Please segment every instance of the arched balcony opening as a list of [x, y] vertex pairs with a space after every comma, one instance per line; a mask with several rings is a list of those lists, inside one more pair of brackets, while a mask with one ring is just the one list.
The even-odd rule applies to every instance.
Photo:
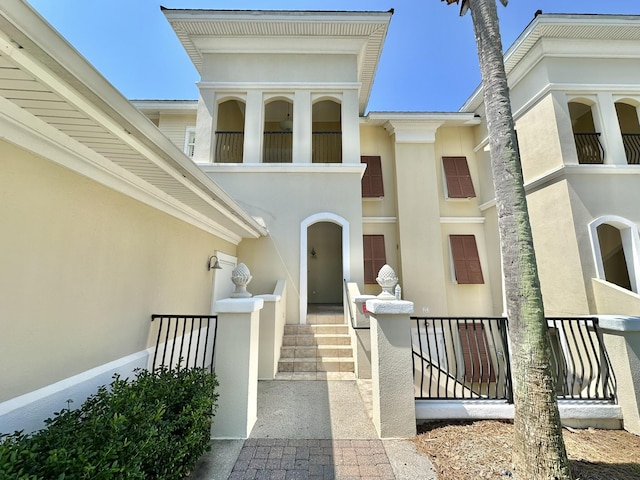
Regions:
[[218, 104], [215, 137], [215, 144], [214, 163], [243, 163], [244, 132], [245, 120], [245, 105], [244, 101], [236, 99], [229, 99]]
[[263, 163], [292, 163], [293, 127], [293, 103], [285, 99], [278, 99], [265, 104], [264, 124]]
[[627, 164], [640, 165], [640, 121], [638, 115], [638, 107], [622, 101], [614, 103], [622, 136], [626, 156]]
[[342, 139], [341, 104], [333, 100], [321, 100], [313, 104], [312, 109], [312, 163], [342, 163]]
[[596, 269], [597, 278], [601, 279], [636, 293], [640, 284], [640, 239], [637, 224], [622, 217], [608, 215], [597, 219], [589, 224], [590, 233]]
[[568, 103], [569, 110], [577, 153], [579, 164], [604, 164], [604, 150], [600, 141], [600, 132], [596, 131], [593, 113], [591, 105], [577, 101], [573, 101]]

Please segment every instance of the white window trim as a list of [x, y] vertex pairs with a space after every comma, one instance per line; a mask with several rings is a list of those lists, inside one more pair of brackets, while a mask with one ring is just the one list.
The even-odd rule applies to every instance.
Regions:
[[608, 215], [597, 218], [588, 224], [596, 273], [597, 278], [606, 281], [606, 279], [599, 241], [597, 233], [597, 228], [603, 224], [608, 224], [617, 228], [620, 232], [620, 234], [628, 270], [632, 291], [639, 294], [638, 287], [640, 283], [640, 237], [637, 224], [622, 217], [612, 215]]
[[[194, 126], [190, 126], [192, 127], [187, 127], [185, 131], [184, 152], [189, 158], [194, 158], [195, 150], [195, 139], [196, 127]], [[193, 154], [189, 156], [189, 148], [191, 144], [190, 140], [192, 134], [194, 138], [193, 147]]]

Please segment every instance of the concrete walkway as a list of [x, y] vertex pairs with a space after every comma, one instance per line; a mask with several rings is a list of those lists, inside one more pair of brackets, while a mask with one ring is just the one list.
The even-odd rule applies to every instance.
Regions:
[[282, 480], [306, 479], [315, 480], [343, 479], [436, 480], [436, 475], [428, 459], [416, 453], [414, 444], [409, 440], [379, 440], [362, 396], [369, 399], [368, 382], [360, 382], [360, 390], [356, 381], [275, 381], [259, 381], [258, 396], [258, 418], [248, 440], [212, 440], [212, 451], [203, 457], [190, 478], [197, 480], [277, 479]]

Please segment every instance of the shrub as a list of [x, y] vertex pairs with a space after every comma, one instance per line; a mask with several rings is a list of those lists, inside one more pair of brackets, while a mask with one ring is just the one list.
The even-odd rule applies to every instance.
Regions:
[[138, 371], [135, 380], [121, 379], [117, 374], [109, 387], [101, 387], [76, 410], [64, 409], [45, 421], [46, 428], [30, 435], [18, 432], [0, 437], [0, 479], [36, 480], [41, 479], [181, 479], [193, 468], [197, 460], [210, 446], [210, 427], [217, 398], [215, 376], [201, 369], [182, 369], [174, 371], [160, 369], [154, 372]]

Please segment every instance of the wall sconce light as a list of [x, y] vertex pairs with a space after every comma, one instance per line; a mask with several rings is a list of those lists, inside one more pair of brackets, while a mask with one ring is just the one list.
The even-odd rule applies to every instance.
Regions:
[[216, 255], [214, 255], [208, 258], [208, 264], [207, 268], [209, 271], [213, 269], [222, 269], [221, 265], [220, 264]]
[[314, 247], [313, 246], [310, 252], [310, 255], [315, 258], [317, 254], [317, 252], [316, 252]]

